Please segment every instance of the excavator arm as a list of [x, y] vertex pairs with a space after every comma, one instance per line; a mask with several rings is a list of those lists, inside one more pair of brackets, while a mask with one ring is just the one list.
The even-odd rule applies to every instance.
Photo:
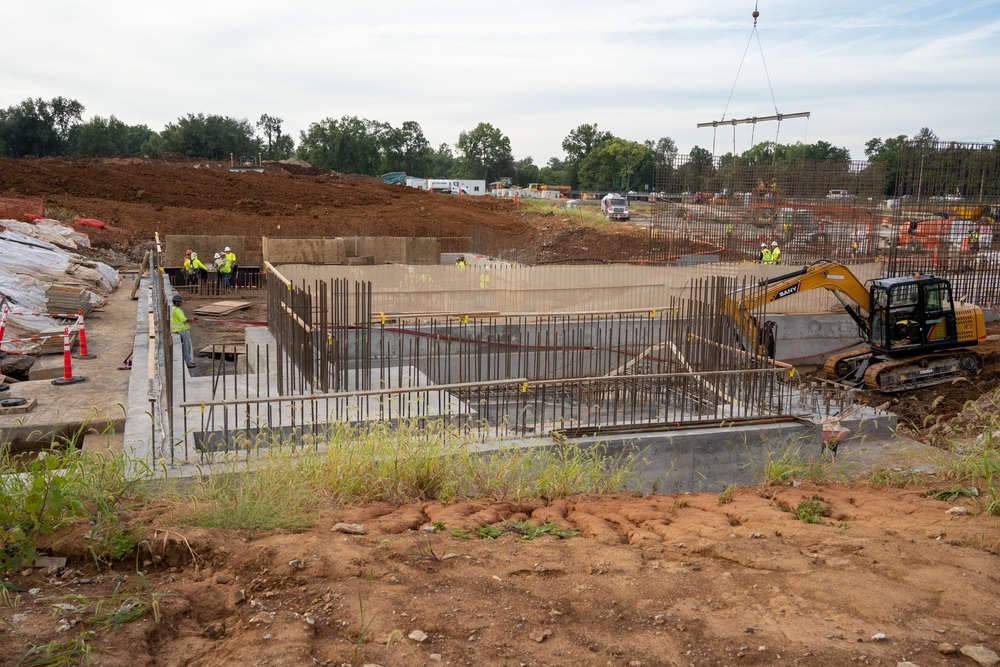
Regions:
[[819, 260], [796, 271], [761, 281], [755, 284], [724, 295], [722, 302], [723, 312], [731, 318], [746, 351], [766, 356], [773, 356], [773, 327], [759, 323], [754, 313], [771, 302], [796, 294], [815, 289], [825, 289], [834, 293], [847, 312], [858, 325], [864, 339], [869, 340], [868, 312], [870, 307], [869, 290], [844, 264], [829, 260]]

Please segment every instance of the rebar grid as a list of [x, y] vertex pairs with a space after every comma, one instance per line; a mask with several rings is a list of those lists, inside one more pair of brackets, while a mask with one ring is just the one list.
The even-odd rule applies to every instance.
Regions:
[[888, 250], [887, 275], [894, 276], [918, 273], [934, 274], [948, 278], [957, 297], [978, 303], [991, 305], [1000, 298], [1000, 250], [994, 232], [1000, 213], [1000, 148], [995, 144], [932, 143], [913, 141], [900, 146], [896, 183], [896, 193], [883, 219], [880, 234]]
[[651, 262], [740, 261], [759, 261], [762, 244], [779, 244], [783, 263], [804, 264], [821, 257], [846, 261], [869, 261], [878, 254], [877, 233], [884, 199], [885, 163], [842, 160], [750, 160], [728, 156], [714, 157], [705, 155], [659, 155], [655, 174], [648, 258]]

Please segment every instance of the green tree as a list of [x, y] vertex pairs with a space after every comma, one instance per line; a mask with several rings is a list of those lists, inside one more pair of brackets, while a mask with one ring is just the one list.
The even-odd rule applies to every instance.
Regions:
[[0, 141], [3, 141], [10, 156], [15, 157], [26, 155], [42, 156], [60, 154], [64, 146], [56, 126], [56, 118], [49, 103], [41, 98], [29, 98], [0, 112]]
[[596, 148], [613, 137], [611, 133], [599, 130], [597, 124], [582, 124], [574, 129], [563, 139], [562, 146], [567, 155], [565, 163], [565, 169], [568, 173], [570, 185], [574, 187], [580, 187], [579, 178], [579, 172], [581, 164], [591, 153]]
[[520, 160], [515, 161], [513, 167], [513, 178], [515, 183], [520, 184], [525, 184], [535, 182], [540, 182], [549, 183], [549, 181], [541, 180], [540, 171], [539, 167], [533, 163], [533, 158], [529, 156]]
[[636, 174], [641, 162], [647, 155], [649, 148], [643, 144], [618, 138], [611, 138], [602, 143], [588, 154], [580, 163], [578, 175], [580, 188], [605, 190], [610, 189], [626, 191], [636, 183]]
[[428, 170], [430, 158], [428, 150], [430, 146], [422, 131], [421, 126], [415, 121], [406, 121], [398, 128], [390, 128], [386, 134], [384, 147], [386, 160], [384, 172], [401, 171], [411, 175], [422, 175]]
[[482, 178], [488, 182], [497, 180], [502, 175], [509, 172], [513, 165], [513, 159], [509, 139], [497, 128], [488, 123], [481, 122], [471, 131], [461, 131], [456, 146], [459, 153], [460, 173], [464, 178]]
[[70, 130], [73, 126], [82, 122], [82, 114], [85, 108], [79, 101], [65, 98], [60, 96], [54, 98], [48, 103], [51, 111], [53, 122], [61, 142], [65, 144], [69, 138]]
[[899, 164], [900, 150], [905, 144], [907, 140], [906, 134], [888, 138], [884, 141], [878, 137], [870, 139], [865, 146], [865, 154], [869, 161], [882, 161], [886, 163], [886, 173], [884, 191], [885, 196], [895, 196], [897, 192], [897, 179]]
[[150, 128], [144, 125], [131, 126], [112, 116], [108, 120], [98, 115], [85, 122], [75, 125], [71, 128], [68, 141], [70, 154], [107, 156], [118, 155], [135, 155], [147, 152], [150, 140], [155, 134]]
[[451, 149], [447, 143], [441, 143], [437, 149], [429, 148], [427, 154], [428, 171], [420, 175], [424, 177], [434, 177], [449, 178], [455, 174], [457, 161]]
[[292, 156], [294, 143], [291, 137], [282, 133], [282, 119], [263, 113], [255, 126], [263, 133], [263, 152], [266, 159], [273, 160], [280, 160]]
[[220, 160], [232, 156], [254, 155], [261, 151], [261, 144], [248, 120], [200, 113], [179, 118], [177, 122], [168, 124], [161, 133], [164, 151], [180, 153], [190, 157], [199, 157]]
[[359, 118], [355, 116], [344, 116], [338, 120], [328, 118], [318, 123], [312, 123], [308, 130], [300, 133], [298, 156], [313, 164], [344, 173], [352, 173], [374, 175], [384, 173], [384, 147], [391, 128], [388, 124], [373, 120]]
[[552, 157], [545, 166], [541, 167], [539, 171], [538, 178], [539, 182], [543, 182], [548, 184], [565, 185], [571, 185], [571, 179], [570, 172], [565, 162], [556, 157]]

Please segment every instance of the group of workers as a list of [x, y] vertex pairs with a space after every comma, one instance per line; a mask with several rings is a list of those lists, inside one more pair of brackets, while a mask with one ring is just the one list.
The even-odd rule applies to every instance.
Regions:
[[[214, 254], [213, 268], [217, 275], [221, 286], [225, 288], [236, 287], [237, 258], [235, 253], [227, 245], [223, 251]], [[199, 280], [207, 280], [209, 270], [198, 257], [197, 253], [188, 248], [183, 266], [183, 272], [186, 284], [193, 284]]]
[[777, 241], [772, 241], [769, 247], [765, 241], [761, 243], [759, 258], [760, 264], [776, 265], [781, 263], [781, 251]]

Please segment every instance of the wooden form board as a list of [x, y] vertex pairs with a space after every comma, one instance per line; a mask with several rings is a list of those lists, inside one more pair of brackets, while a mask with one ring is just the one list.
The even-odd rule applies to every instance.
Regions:
[[240, 310], [250, 308], [252, 304], [246, 301], [221, 301], [200, 307], [194, 311], [194, 314], [200, 316], [224, 316]]
[[38, 401], [34, 398], [29, 398], [26, 404], [10, 407], [0, 407], [0, 415], [19, 414], [30, 412], [36, 405]]

